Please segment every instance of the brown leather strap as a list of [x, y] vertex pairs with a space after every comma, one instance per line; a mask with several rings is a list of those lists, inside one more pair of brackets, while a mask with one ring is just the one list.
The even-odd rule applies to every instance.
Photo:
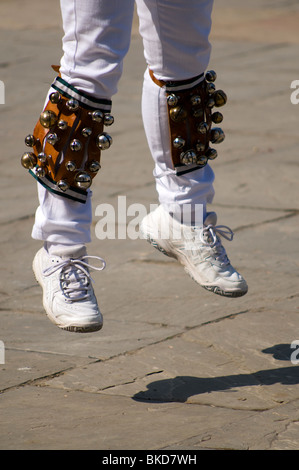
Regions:
[[151, 78], [155, 84], [156, 84], [160, 87], [162, 87], [167, 83], [163, 81], [156, 78], [154, 75], [153, 71], [150, 69], [149, 68], [149, 73]]

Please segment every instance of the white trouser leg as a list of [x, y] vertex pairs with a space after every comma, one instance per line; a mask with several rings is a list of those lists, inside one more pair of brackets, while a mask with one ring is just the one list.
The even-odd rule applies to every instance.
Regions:
[[[60, 72], [63, 79], [80, 90], [94, 97], [108, 99], [117, 92], [117, 85], [122, 72], [123, 59], [129, 47], [131, 35], [131, 30], [134, 8], [134, 0], [77, 0], [60, 0], [64, 31], [63, 44], [64, 53], [61, 62]], [[38, 184], [39, 206], [37, 210], [32, 233], [32, 238], [58, 244], [84, 244], [89, 242], [91, 238], [90, 229], [92, 219], [91, 198], [91, 191], [85, 204], [75, 202], [53, 194]]]
[[[213, 4], [213, 0], [136, 0], [140, 22], [140, 31], [143, 38], [146, 61], [157, 78], [166, 81], [174, 81], [185, 80], [199, 75], [205, 71], [208, 65], [210, 57], [210, 44], [208, 38], [211, 25], [211, 12]], [[154, 174], [160, 203], [172, 213], [178, 207], [178, 218], [182, 217], [180, 208], [188, 204], [191, 209], [192, 217], [197, 207], [205, 214], [206, 204], [212, 202], [214, 191], [213, 187], [214, 173], [209, 165], [199, 170], [180, 176], [175, 175], [172, 164], [165, 90], [153, 83], [147, 70], [144, 77], [144, 81], [142, 101], [142, 112], [145, 130], [148, 142], [155, 164]]]

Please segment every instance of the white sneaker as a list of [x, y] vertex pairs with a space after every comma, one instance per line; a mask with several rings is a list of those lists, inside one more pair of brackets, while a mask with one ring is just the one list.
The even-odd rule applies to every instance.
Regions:
[[157, 209], [146, 216], [141, 223], [140, 228], [140, 234], [156, 248], [165, 254], [176, 259], [185, 267], [185, 271], [199, 284], [206, 289], [223, 296], [234, 297], [238, 297], [246, 294], [248, 287], [246, 282], [240, 274], [232, 267], [220, 240], [218, 234], [229, 240], [233, 239], [233, 232], [227, 226], [216, 226], [217, 220], [217, 215], [213, 212], [209, 213], [206, 218], [202, 227], [196, 227], [182, 224], [172, 217], [160, 205]]
[[[100, 270], [104, 269], [106, 263], [101, 258], [94, 256], [87, 256], [85, 247], [76, 250], [75, 247], [70, 247], [62, 253], [56, 252], [51, 256], [43, 247], [38, 251], [33, 261], [33, 270], [37, 280], [43, 289], [43, 305], [50, 320], [62, 329], [74, 332], [91, 332], [101, 330], [103, 323], [103, 319], [91, 284], [92, 280], [89, 273], [89, 268]], [[88, 264], [88, 258], [95, 258], [101, 261], [102, 266], [97, 268]]]

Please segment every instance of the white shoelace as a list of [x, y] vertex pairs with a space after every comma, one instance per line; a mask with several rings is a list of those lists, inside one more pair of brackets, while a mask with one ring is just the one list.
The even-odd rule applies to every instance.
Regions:
[[[87, 299], [89, 296], [90, 284], [93, 280], [89, 272], [89, 269], [100, 271], [104, 269], [106, 265], [105, 261], [101, 258], [97, 256], [91, 256], [87, 255], [77, 259], [69, 259], [59, 262], [43, 271], [44, 276], [49, 276], [61, 269], [60, 278], [60, 283], [62, 291], [66, 298], [72, 301], [77, 301]], [[102, 263], [102, 267], [97, 267], [92, 265], [84, 261], [84, 259], [92, 259], [90, 258], [100, 260]]]
[[195, 229], [195, 231], [199, 230], [199, 239], [202, 244], [208, 248], [212, 250], [213, 255], [221, 264], [226, 265], [231, 264], [228, 258], [225, 250], [218, 235], [232, 242], [234, 234], [232, 230], [228, 226], [222, 225], [215, 226], [210, 224], [200, 229]]

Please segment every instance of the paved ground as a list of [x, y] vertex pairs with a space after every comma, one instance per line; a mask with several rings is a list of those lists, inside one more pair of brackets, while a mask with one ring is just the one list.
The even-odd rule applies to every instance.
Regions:
[[[0, 338], [5, 347], [5, 363], [0, 365], [1, 409], [0, 449], [169, 449], [173, 450], [220, 449], [299, 449], [299, 370], [297, 349], [291, 349], [292, 342], [299, 339], [298, 239], [299, 217], [298, 186], [298, 135], [299, 107], [291, 103], [291, 81], [299, 80], [298, 59], [299, 1], [267, 0], [216, 0], [212, 35], [213, 49], [211, 65], [219, 73], [218, 86], [226, 90], [230, 99], [225, 111], [226, 140], [221, 146], [221, 156], [213, 163], [216, 174], [214, 209], [218, 212], [219, 223], [229, 225], [235, 232], [234, 242], [226, 246], [231, 259], [248, 280], [250, 290], [244, 298], [230, 300], [216, 296], [197, 286], [176, 263], [157, 252], [143, 240], [97, 240], [96, 229], [99, 217], [94, 217], [93, 240], [88, 252], [105, 257], [108, 266], [104, 272], [94, 274], [95, 287], [105, 319], [104, 329], [98, 333], [79, 335], [60, 331], [48, 321], [41, 306], [41, 293], [31, 272], [31, 260], [40, 245], [30, 237], [37, 202], [35, 184], [19, 164], [24, 148], [23, 139], [32, 129], [53, 76], [49, 67], [60, 60], [61, 34], [58, 2], [0, 0], [0, 78], [5, 84], [6, 105], [0, 105], [1, 121], [1, 208], [1, 321]], [[144, 64], [141, 43], [135, 25], [119, 93], [114, 100], [115, 125], [113, 129], [114, 142], [94, 189], [94, 210], [103, 202], [118, 206], [119, 196], [126, 197], [126, 204], [141, 203], [148, 206], [157, 202], [152, 172], [153, 167], [143, 132], [139, 105]]]

